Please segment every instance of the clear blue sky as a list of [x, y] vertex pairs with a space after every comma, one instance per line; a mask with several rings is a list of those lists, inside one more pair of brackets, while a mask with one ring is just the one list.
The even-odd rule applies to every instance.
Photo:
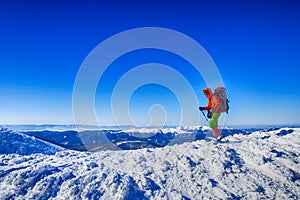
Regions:
[[[300, 124], [300, 86], [299, 82], [300, 72], [300, 11], [300, 2], [287, 0], [277, 1], [204, 1], [197, 0], [149, 1], [42, 1], [34, 0], [22, 1], [13, 0], [0, 2], [0, 94], [0, 124], [49, 123], [65, 124], [73, 123], [72, 108], [72, 91], [77, 72], [88, 53], [101, 42], [113, 35], [129, 29], [148, 26], [169, 28], [186, 34], [202, 45], [210, 55], [216, 64], [223, 78], [224, 83], [227, 88], [231, 102], [231, 109], [227, 119], [227, 124], [243, 125], [248, 124]], [[175, 67], [181, 63], [181, 73], [186, 74], [194, 87], [199, 90], [197, 95], [200, 106], [207, 103], [200, 91], [205, 86], [202, 79], [194, 74], [182, 60], [165, 52], [154, 51], [138, 52], [125, 58], [120, 58], [112, 67], [110, 74], [116, 74], [116, 77], [107, 77], [106, 81], [114, 84], [122, 71], [118, 66], [130, 64], [134, 65], [152, 62], [162, 63]], [[157, 85], [148, 85], [137, 90], [132, 97], [131, 108], [133, 118], [144, 123], [147, 118], [149, 106], [158, 103], [163, 104], [172, 117], [170, 124], [179, 117], [178, 102], [172, 93], [167, 89]], [[113, 85], [107, 84], [107, 88], [97, 94], [99, 98], [107, 92], [111, 93]], [[201, 124], [205, 124], [205, 119], [201, 118]]]

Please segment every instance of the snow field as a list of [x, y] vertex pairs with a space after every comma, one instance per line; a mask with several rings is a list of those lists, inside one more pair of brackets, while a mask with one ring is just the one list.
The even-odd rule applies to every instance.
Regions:
[[[11, 153], [0, 154], [0, 199], [154, 199], [259, 199], [298, 199], [300, 195], [300, 166], [299, 162], [300, 146], [300, 129], [293, 129], [287, 128], [267, 132], [257, 131], [248, 135], [238, 134], [227, 137], [223, 143], [215, 144], [202, 140], [158, 148], [150, 148], [137, 150], [119, 151], [103, 151], [92, 153], [58, 149], [54, 155], [37, 153], [26, 155]], [[40, 149], [41, 145], [35, 146]]]

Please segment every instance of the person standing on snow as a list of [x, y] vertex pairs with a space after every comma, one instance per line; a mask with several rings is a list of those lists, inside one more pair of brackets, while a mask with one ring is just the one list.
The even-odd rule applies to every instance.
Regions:
[[223, 136], [221, 132], [218, 127], [218, 121], [220, 116], [223, 111], [220, 110], [222, 105], [218, 96], [214, 95], [213, 94], [210, 88], [204, 88], [203, 91], [205, 95], [208, 100], [208, 105], [204, 107], [199, 107], [200, 112], [201, 111], [206, 110], [208, 111], [208, 118], [211, 118], [209, 122], [209, 127], [213, 130], [215, 138], [218, 140], [222, 139]]

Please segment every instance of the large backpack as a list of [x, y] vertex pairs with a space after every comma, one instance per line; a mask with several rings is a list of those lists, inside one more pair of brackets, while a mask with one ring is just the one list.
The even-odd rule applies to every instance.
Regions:
[[228, 113], [229, 107], [229, 100], [227, 98], [226, 89], [223, 87], [217, 87], [215, 90], [214, 95], [218, 96], [220, 100], [221, 106], [220, 105], [220, 110], [221, 112], [225, 112]]

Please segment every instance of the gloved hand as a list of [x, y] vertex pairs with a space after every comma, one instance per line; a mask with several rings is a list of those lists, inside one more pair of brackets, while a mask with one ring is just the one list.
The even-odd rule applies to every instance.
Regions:
[[205, 110], [205, 107], [199, 107], [200, 112], [201, 111]]

